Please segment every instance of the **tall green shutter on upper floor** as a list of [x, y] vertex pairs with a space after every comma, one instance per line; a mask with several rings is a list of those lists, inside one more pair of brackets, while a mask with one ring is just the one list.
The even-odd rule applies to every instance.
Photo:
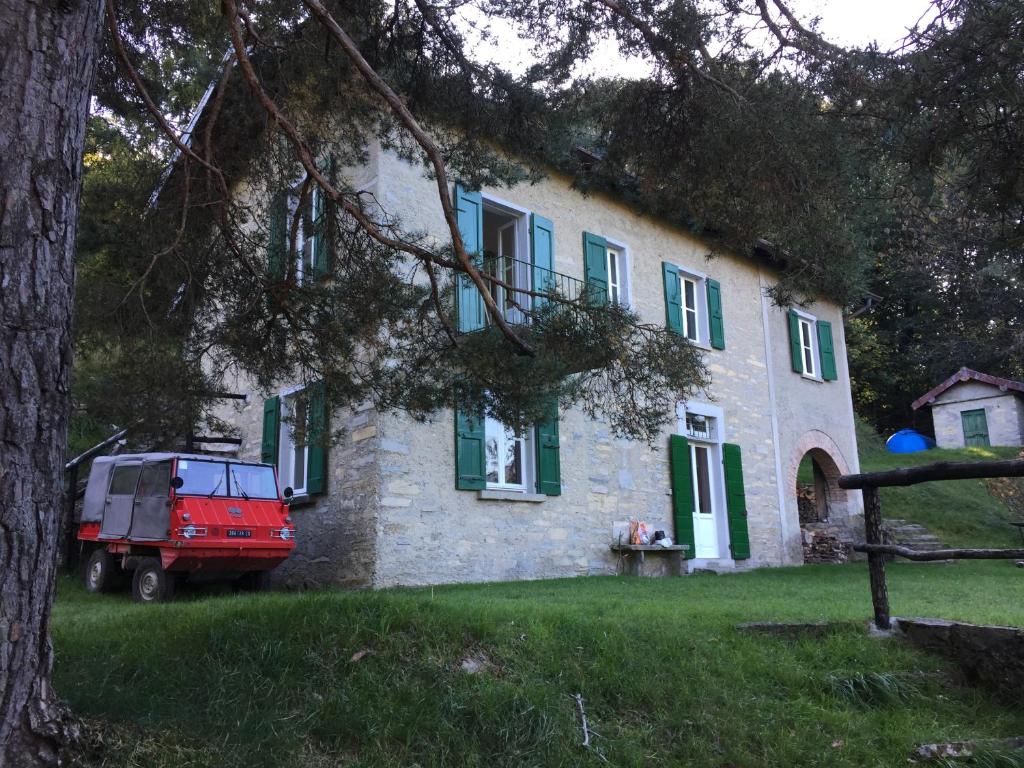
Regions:
[[278, 465], [279, 434], [280, 430], [280, 399], [278, 395], [264, 400], [261, 452], [261, 462], [268, 464]]
[[327, 446], [330, 434], [324, 381], [320, 381], [308, 385], [308, 427], [307, 432], [309, 441], [306, 482], [306, 490], [309, 495], [324, 493], [325, 488]]
[[670, 438], [669, 451], [670, 475], [672, 491], [672, 501], [675, 532], [675, 543], [687, 546], [686, 557], [692, 559], [695, 554], [695, 538], [693, 518], [694, 508], [693, 485], [689, 443], [685, 436], [672, 434]]
[[741, 452], [740, 446], [733, 444], [724, 444], [722, 448], [726, 495], [730, 548], [734, 560], [747, 559], [751, 556]]
[[[530, 223], [530, 235], [533, 290], [541, 291], [553, 291], [557, 289], [554, 278], [554, 254], [553, 223], [549, 220], [536, 214], [531, 214]], [[539, 309], [544, 304], [544, 299], [540, 297], [533, 297], [532, 307]]]
[[818, 320], [816, 324], [819, 348], [819, 357], [821, 365], [821, 374], [823, 379], [827, 381], [833, 381], [837, 379], [837, 370], [831, 323], [824, 321]]
[[667, 329], [683, 334], [682, 301], [681, 288], [677, 266], [668, 262], [662, 262], [663, 285], [666, 311], [666, 323]]
[[[458, 227], [467, 253], [478, 265], [482, 263], [483, 243], [483, 204], [481, 192], [467, 190], [460, 184], [455, 184], [454, 197]], [[485, 325], [485, 309], [483, 299], [476, 287], [466, 274], [458, 274], [456, 283], [458, 330], [463, 333], [482, 329]]]
[[481, 490], [486, 487], [485, 436], [485, 422], [483, 415], [469, 412], [463, 407], [455, 407], [455, 450], [456, 488], [462, 490]]
[[599, 305], [607, 303], [609, 299], [609, 288], [607, 246], [606, 238], [587, 232], [583, 232], [584, 271], [588, 301], [592, 305]]
[[724, 320], [720, 282], [708, 278], [706, 282], [708, 304], [709, 326], [709, 341], [712, 348], [721, 350], [725, 349]]
[[791, 364], [793, 372], [798, 373], [803, 373], [803, 354], [802, 345], [800, 337], [800, 330], [799, 315], [792, 309], [788, 311], [788, 323], [791, 357]]
[[270, 205], [269, 217], [268, 260], [268, 274], [272, 280], [284, 280], [287, 275], [288, 227], [287, 192], [281, 191], [273, 196]]
[[560, 466], [559, 417], [556, 401], [550, 408], [548, 417], [535, 425], [536, 462], [537, 472], [537, 492], [551, 496], [561, 495]]

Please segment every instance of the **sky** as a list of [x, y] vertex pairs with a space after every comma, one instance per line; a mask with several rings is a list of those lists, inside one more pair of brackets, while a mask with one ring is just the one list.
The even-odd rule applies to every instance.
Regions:
[[916, 23], [931, 5], [927, 0], [792, 0], [791, 8], [805, 18], [821, 16], [820, 30], [827, 38], [843, 45], [863, 45], [876, 40], [883, 50], [892, 47], [904, 37], [907, 29]]
[[[905, 37], [907, 30], [921, 19], [930, 7], [930, 0], [789, 0], [788, 6], [804, 23], [820, 16], [819, 31], [829, 40], [843, 46], [863, 46], [876, 41], [882, 50], [893, 48]], [[487, 23], [494, 35], [493, 40], [479, 46], [475, 52], [477, 56], [497, 62], [516, 71], [524, 70], [530, 56], [511, 28], [492, 22]], [[591, 75], [601, 74], [639, 77], [649, 71], [648, 65], [640, 59], [626, 59], [619, 55], [616, 43], [610, 39], [599, 44], [590, 62], [580, 68], [579, 73]]]

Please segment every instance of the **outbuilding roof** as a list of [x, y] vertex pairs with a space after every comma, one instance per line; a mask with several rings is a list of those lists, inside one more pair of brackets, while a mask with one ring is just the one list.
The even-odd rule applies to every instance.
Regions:
[[998, 387], [1003, 392], [1017, 392], [1024, 393], [1024, 383], [1017, 381], [994, 376], [976, 371], [968, 368], [963, 367], [947, 379], [912, 403], [912, 409], [916, 410], [925, 405], [932, 405], [937, 397], [947, 390], [959, 383], [975, 380]]

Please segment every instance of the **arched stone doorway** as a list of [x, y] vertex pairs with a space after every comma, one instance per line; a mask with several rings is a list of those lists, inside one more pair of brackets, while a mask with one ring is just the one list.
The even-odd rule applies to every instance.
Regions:
[[844, 562], [849, 559], [854, 536], [851, 524], [850, 496], [847, 491], [839, 487], [838, 478], [850, 471], [846, 461], [833, 440], [824, 432], [812, 431], [802, 436], [795, 447], [791, 460], [788, 487], [795, 496], [800, 525], [804, 559], [804, 563], [823, 562]]

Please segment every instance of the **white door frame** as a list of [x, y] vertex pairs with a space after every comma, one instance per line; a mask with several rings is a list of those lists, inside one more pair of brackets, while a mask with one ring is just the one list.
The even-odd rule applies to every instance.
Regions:
[[[730, 559], [729, 540], [724, 483], [724, 473], [722, 461], [722, 446], [726, 441], [726, 430], [724, 411], [721, 407], [698, 401], [689, 401], [677, 404], [677, 433], [687, 438], [691, 445], [690, 452], [691, 471], [693, 479], [693, 492], [695, 496], [697, 491], [696, 482], [694, 444], [708, 448], [709, 473], [711, 484], [712, 513], [715, 544], [707, 550], [702, 551], [701, 546], [695, 500], [694, 507], [694, 520], [695, 552], [690, 555], [690, 560], [717, 560]], [[691, 437], [687, 433], [685, 419], [687, 412], [708, 417], [714, 419], [715, 432], [710, 440]]]

